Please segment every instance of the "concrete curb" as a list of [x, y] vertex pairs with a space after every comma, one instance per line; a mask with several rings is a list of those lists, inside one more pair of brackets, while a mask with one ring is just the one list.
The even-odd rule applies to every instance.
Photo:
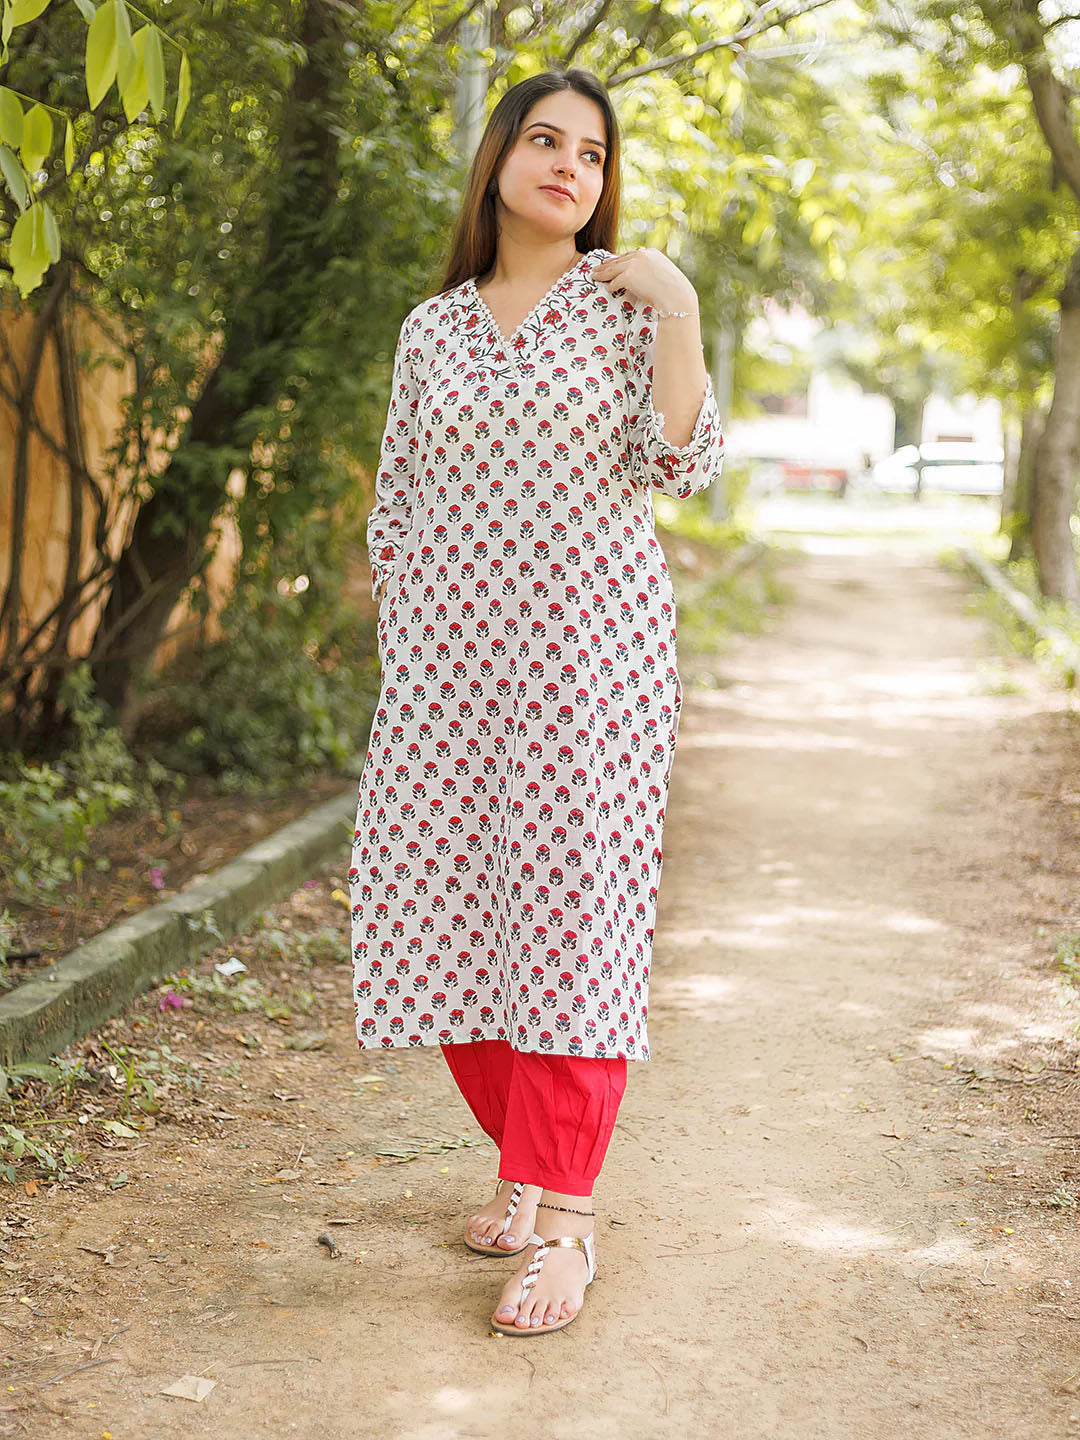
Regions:
[[988, 586], [1004, 599], [1013, 611], [1036, 635], [1045, 645], [1048, 651], [1064, 665], [1067, 688], [1075, 688], [1080, 670], [1080, 650], [1063, 630], [1044, 621], [1030, 598], [1014, 586], [993, 563], [977, 551], [966, 545], [960, 545], [957, 550], [964, 560]]
[[206, 926], [210, 921], [223, 937], [238, 934], [252, 918], [308, 878], [312, 870], [339, 853], [346, 869], [358, 795], [354, 785], [256, 844], [217, 871], [197, 881], [174, 896], [106, 929], [43, 972], [0, 998], [0, 1065], [10, 1067], [26, 1060], [47, 1059], [113, 1015], [162, 976], [209, 952], [221, 939]]

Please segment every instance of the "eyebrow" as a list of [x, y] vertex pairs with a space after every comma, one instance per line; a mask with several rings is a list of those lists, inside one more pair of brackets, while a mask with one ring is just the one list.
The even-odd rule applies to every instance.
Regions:
[[[526, 127], [527, 130], [541, 125], [556, 132], [562, 136], [566, 132], [560, 127], [550, 122], [540, 121]], [[602, 141], [589, 137], [583, 137], [584, 143], [588, 143], [597, 146], [606, 151], [607, 147]]]

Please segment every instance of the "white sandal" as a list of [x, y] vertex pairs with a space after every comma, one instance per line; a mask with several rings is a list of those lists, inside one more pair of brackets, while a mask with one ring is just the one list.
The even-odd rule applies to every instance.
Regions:
[[[472, 1238], [467, 1227], [463, 1238], [466, 1248], [474, 1253], [486, 1256], [518, 1256], [528, 1248], [530, 1242], [526, 1242], [516, 1249], [506, 1249], [493, 1242], [487, 1245], [479, 1244]], [[514, 1182], [510, 1200], [507, 1207], [504, 1221], [500, 1234], [505, 1235], [509, 1233], [513, 1219], [524, 1193], [525, 1185]], [[505, 1181], [501, 1178], [496, 1187], [496, 1197], [500, 1188]]]
[[[548, 1254], [553, 1247], [579, 1248], [586, 1257], [589, 1272], [586, 1286], [596, 1278], [596, 1268], [594, 1236], [592, 1232], [583, 1239], [575, 1236], [563, 1236], [547, 1240], [534, 1232], [527, 1243], [538, 1247], [521, 1282], [521, 1297], [518, 1303], [518, 1310], [524, 1304], [532, 1288], [536, 1283]], [[504, 1336], [537, 1336], [556, 1332], [569, 1326], [580, 1315], [580, 1310], [573, 1315], [549, 1325], [544, 1324], [518, 1327], [515, 1323], [506, 1324], [492, 1317], [491, 1326], [494, 1331]]]

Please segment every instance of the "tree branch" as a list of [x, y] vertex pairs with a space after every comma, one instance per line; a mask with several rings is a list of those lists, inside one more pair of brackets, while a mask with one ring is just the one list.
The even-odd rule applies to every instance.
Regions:
[[673, 56], [661, 57], [608, 78], [605, 83], [609, 89], [638, 77], [692, 62], [703, 55], [721, 49], [739, 49], [746, 40], [775, 27], [782, 28], [793, 20], [833, 3], [833, 0], [812, 0], [780, 16], [771, 16], [772, 12], [781, 4], [781, 0], [766, 0], [766, 4], [738, 30], [705, 43], [691, 50]]

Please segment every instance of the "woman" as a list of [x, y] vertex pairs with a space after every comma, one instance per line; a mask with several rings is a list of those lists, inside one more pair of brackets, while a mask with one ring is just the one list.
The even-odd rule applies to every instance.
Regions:
[[592, 1196], [633, 1060], [648, 1060], [647, 996], [666, 798], [682, 699], [676, 660], [674, 591], [653, 524], [651, 491], [687, 497], [720, 473], [723, 445], [692, 284], [659, 250], [613, 251], [619, 207], [619, 135], [609, 96], [595, 76], [577, 68], [533, 76], [508, 90], [493, 111], [472, 165], [442, 290], [412, 309], [402, 324], [368, 534], [383, 678], [362, 778], [350, 876], [357, 1032], [360, 1049], [438, 1044], [476, 1120], [501, 1149], [497, 1196], [468, 1218], [464, 1243], [479, 1254], [523, 1257], [491, 1317], [498, 1332], [534, 1336], [562, 1329], [576, 1317], [595, 1271]]

